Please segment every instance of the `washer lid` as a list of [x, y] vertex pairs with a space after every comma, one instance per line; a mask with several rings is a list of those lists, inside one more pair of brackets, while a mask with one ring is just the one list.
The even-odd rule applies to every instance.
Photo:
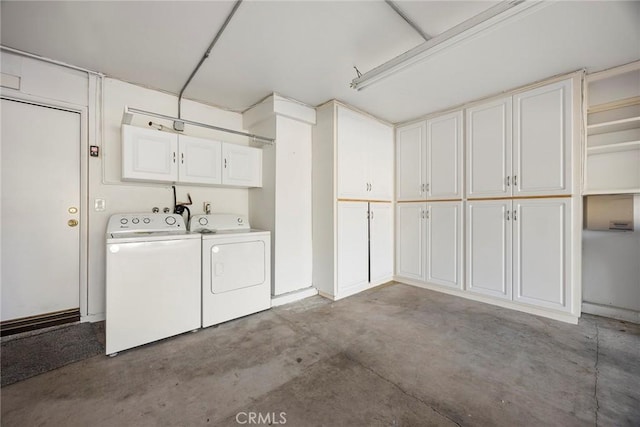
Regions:
[[192, 233], [181, 230], [182, 231], [143, 232], [139, 231], [133, 232], [125, 232], [107, 233], [107, 243], [118, 243], [141, 242], [149, 242], [175, 240], [200, 239], [200, 235], [196, 233]]

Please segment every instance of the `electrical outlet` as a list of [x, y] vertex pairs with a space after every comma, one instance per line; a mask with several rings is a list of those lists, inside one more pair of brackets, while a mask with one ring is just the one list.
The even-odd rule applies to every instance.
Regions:
[[106, 201], [105, 199], [101, 199], [97, 198], [99, 199], [95, 199], [94, 203], [94, 207], [95, 211], [101, 212], [99, 211], [104, 211], [106, 207]]
[[203, 210], [205, 213], [206, 214], [210, 214], [211, 212], [211, 203], [209, 202], [203, 202]]

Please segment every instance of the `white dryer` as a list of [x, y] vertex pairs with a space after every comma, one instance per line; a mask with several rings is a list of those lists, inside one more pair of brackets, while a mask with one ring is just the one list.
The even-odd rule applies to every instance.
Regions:
[[212, 214], [210, 215], [194, 215], [190, 221], [190, 231], [201, 233], [202, 245], [202, 326], [207, 327], [271, 308], [270, 232], [251, 229], [246, 216], [231, 214]]
[[106, 259], [106, 354], [110, 354], [199, 328], [201, 323], [201, 294], [200, 290], [201, 272], [201, 252], [200, 235], [188, 233], [182, 216], [173, 214], [118, 214], [110, 217], [107, 228]]

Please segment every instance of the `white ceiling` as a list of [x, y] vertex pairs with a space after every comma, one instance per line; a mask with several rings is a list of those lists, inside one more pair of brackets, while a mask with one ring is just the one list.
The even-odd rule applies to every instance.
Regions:
[[[557, 74], [583, 68], [593, 71], [640, 59], [640, 1], [561, 1], [522, 14], [358, 92], [348, 87], [355, 75], [354, 64], [363, 73], [422, 43], [424, 39], [382, 1], [351, 2], [339, 1], [244, 1], [213, 51], [185, 93], [187, 97], [241, 112], [273, 91], [314, 106], [336, 97], [391, 122], [399, 122]], [[40, 2], [3, 0], [0, 4], [2, 45], [22, 50], [101, 72], [113, 77], [177, 94], [234, 5], [230, 1], [106, 1]], [[497, 3], [493, 2], [396, 1], [397, 5], [429, 36], [435, 36]]]

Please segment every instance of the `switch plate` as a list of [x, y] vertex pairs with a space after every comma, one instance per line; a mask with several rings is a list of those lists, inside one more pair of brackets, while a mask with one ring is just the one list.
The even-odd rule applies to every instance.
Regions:
[[104, 211], [106, 207], [106, 200], [104, 199], [95, 199], [94, 203], [94, 207], [95, 211], [101, 212], [99, 211]]

